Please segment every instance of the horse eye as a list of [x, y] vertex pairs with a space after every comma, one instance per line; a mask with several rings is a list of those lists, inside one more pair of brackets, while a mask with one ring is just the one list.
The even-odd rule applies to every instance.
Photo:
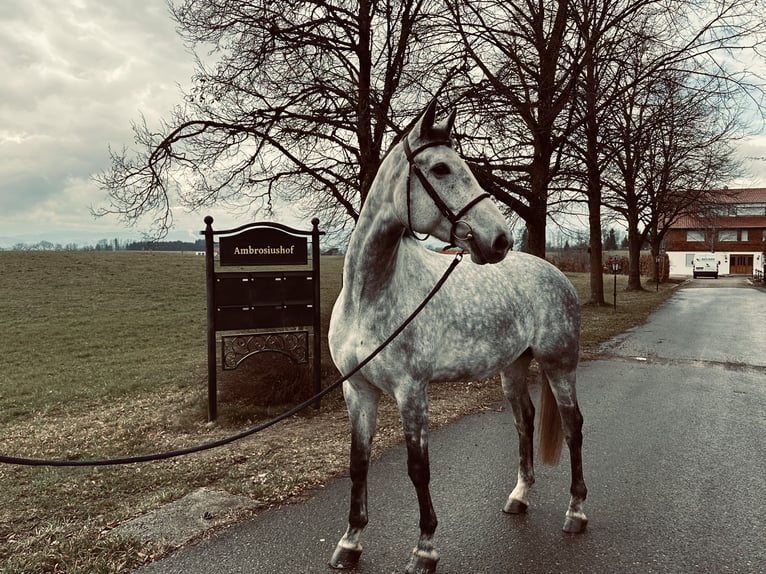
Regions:
[[443, 163], [436, 163], [431, 169], [432, 173], [437, 176], [447, 176], [450, 172], [450, 168], [447, 164]]

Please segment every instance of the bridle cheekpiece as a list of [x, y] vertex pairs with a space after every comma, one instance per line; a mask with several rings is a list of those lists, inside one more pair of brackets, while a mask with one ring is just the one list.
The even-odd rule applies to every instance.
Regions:
[[[425, 240], [428, 236], [421, 238], [417, 236], [412, 228], [410, 202], [411, 204], [411, 179], [413, 173], [417, 176], [421, 184], [440, 212], [452, 225], [450, 233], [450, 241], [453, 246], [455, 241], [472, 241], [474, 237], [472, 227], [461, 218], [481, 201], [492, 196], [488, 193], [479, 194], [455, 214], [439, 195], [420, 168], [414, 162], [415, 157], [427, 148], [444, 145], [451, 148], [452, 144], [449, 139], [429, 142], [418, 147], [413, 151], [410, 147], [407, 135], [403, 141], [403, 147], [409, 166], [409, 171], [407, 179], [407, 207], [409, 232], [418, 240]], [[465, 226], [468, 230], [462, 235], [458, 235], [459, 225]]]

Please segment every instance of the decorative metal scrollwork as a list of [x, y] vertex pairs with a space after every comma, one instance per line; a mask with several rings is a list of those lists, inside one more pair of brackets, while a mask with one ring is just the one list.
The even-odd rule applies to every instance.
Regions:
[[309, 341], [308, 331], [296, 331], [253, 333], [225, 336], [221, 336], [222, 350], [222, 370], [234, 370], [246, 359], [254, 355], [262, 353], [278, 353], [289, 357], [294, 363], [305, 364], [309, 362], [309, 353], [308, 349]]

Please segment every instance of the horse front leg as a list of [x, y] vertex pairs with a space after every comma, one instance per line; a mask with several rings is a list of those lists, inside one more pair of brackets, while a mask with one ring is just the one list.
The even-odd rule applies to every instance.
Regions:
[[413, 550], [405, 570], [405, 574], [431, 574], [435, 572], [439, 556], [433, 545], [433, 538], [438, 523], [433, 507], [429, 488], [430, 480], [430, 467], [428, 449], [428, 418], [427, 385], [406, 390], [403, 396], [396, 395], [403, 426], [408, 456], [408, 473], [416, 491], [419, 507], [420, 521], [420, 537], [417, 545]]
[[348, 522], [348, 528], [338, 543], [329, 563], [332, 568], [339, 569], [353, 568], [357, 565], [362, 551], [360, 537], [368, 521], [367, 498], [367, 478], [370, 461], [371, 446], [376, 426], [378, 404], [380, 397], [380, 390], [363, 380], [345, 382], [343, 389], [351, 426], [350, 473], [352, 484]]

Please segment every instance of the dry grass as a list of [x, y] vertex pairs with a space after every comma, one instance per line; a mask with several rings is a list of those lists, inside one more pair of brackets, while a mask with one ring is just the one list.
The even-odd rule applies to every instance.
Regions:
[[[213, 425], [205, 424], [204, 267], [200, 257], [159, 254], [0, 254], [3, 272], [0, 288], [3, 343], [0, 395], [0, 452], [11, 455], [43, 457], [103, 457], [161, 451], [213, 440], [239, 431], [272, 414], [277, 409], [256, 409], [244, 402], [221, 404], [219, 421]], [[152, 464], [89, 468], [52, 468], [0, 466], [0, 482], [5, 490], [0, 515], [0, 561], [3, 573], [91, 573], [128, 571], [169, 551], [161, 545], [143, 545], [107, 535], [114, 526], [204, 486], [250, 497], [264, 507], [299, 498], [302, 493], [346, 471], [348, 444], [347, 418], [339, 392], [325, 399], [321, 413], [310, 411], [253, 437], [220, 449]], [[584, 308], [583, 344], [592, 346], [642, 319], [671, 292], [665, 286], [661, 292], [618, 293], [618, 308]], [[469, 383], [434, 385], [430, 394], [432, 427], [439, 427], [463, 415], [496, 405], [503, 398], [495, 380]], [[377, 454], [400, 441], [399, 418], [391, 401], [383, 401], [375, 447]], [[339, 283], [340, 259], [330, 259], [323, 264], [325, 326]], [[571, 275], [581, 294], [587, 295], [587, 276]], [[325, 378], [330, 381], [335, 375], [326, 356]]]

